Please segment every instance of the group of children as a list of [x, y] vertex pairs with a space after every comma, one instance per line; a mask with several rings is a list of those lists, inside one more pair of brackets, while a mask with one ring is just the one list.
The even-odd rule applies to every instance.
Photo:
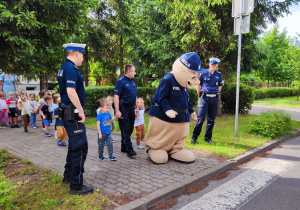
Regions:
[[[97, 114], [97, 119], [96, 117], [97, 122], [98, 140], [98, 148], [99, 160], [106, 161], [106, 159], [103, 155], [104, 146], [107, 145], [108, 155], [109, 155], [109, 159], [113, 161], [117, 160], [117, 158], [113, 156], [113, 147], [112, 143], [114, 142], [111, 137], [111, 133], [116, 127], [115, 122], [114, 109], [112, 108], [113, 100], [113, 96], [109, 96], [106, 98], [102, 98], [97, 100], [98, 109], [96, 110]], [[144, 101], [142, 98], [138, 98], [137, 103], [135, 119], [135, 123], [136, 141], [138, 150], [144, 148], [141, 143], [141, 140], [145, 137], [145, 133], [144, 110], [145, 112], [144, 105]]]
[[[29, 123], [35, 130], [36, 126], [36, 114], [39, 113], [42, 121], [42, 126], [45, 136], [50, 137], [49, 128], [52, 124], [53, 117], [55, 120], [55, 137], [56, 137], [58, 146], [66, 146], [67, 133], [63, 123], [58, 114], [58, 105], [61, 101], [59, 94], [55, 94], [52, 98], [52, 93], [49, 91], [40, 91], [39, 95], [40, 97], [38, 103], [35, 99], [35, 94], [31, 93], [28, 97], [26, 90], [22, 90], [17, 100], [13, 91], [9, 92], [9, 97], [7, 101], [4, 93], [0, 91], [0, 127], [3, 120], [6, 125], [12, 128], [19, 128], [17, 123], [18, 115], [18, 110], [20, 110], [25, 134], [29, 133], [28, 129]], [[97, 108], [97, 114], [98, 148], [99, 160], [105, 161], [106, 159], [103, 155], [104, 146], [107, 145], [108, 155], [109, 153], [109, 159], [114, 161], [118, 159], [113, 156], [113, 147], [112, 143], [114, 142], [111, 137], [111, 133], [116, 127], [114, 112], [112, 107], [113, 101], [113, 96], [109, 96], [106, 98], [97, 99], [98, 110]], [[145, 136], [144, 107], [144, 100], [138, 97], [136, 111], [135, 128], [137, 148], [142, 149], [144, 148], [141, 143]]]
[[55, 136], [57, 139], [57, 144], [60, 146], [66, 146], [66, 142], [67, 134], [62, 121], [58, 116], [58, 105], [61, 99], [59, 94], [55, 94], [52, 99], [52, 95], [51, 91], [40, 91], [39, 95], [40, 97], [39, 102], [36, 101], [34, 92], [28, 95], [26, 90], [22, 90], [16, 99], [15, 92], [11, 91], [8, 94], [8, 100], [4, 93], [0, 91], [0, 127], [4, 121], [6, 125], [12, 128], [19, 128], [19, 125], [17, 123], [18, 119], [18, 115], [19, 109], [21, 112], [21, 117], [24, 129], [24, 133], [27, 134], [30, 132], [28, 130], [29, 122], [33, 129], [37, 128], [36, 127], [36, 114], [39, 113], [42, 121], [42, 127], [44, 131], [45, 136], [50, 137], [52, 136], [49, 132], [49, 126], [52, 125], [52, 120], [54, 116], [55, 120]]

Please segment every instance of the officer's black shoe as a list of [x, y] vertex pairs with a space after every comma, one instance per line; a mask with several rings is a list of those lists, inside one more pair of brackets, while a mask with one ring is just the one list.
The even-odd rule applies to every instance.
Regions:
[[127, 153], [129, 151], [127, 149], [123, 148], [121, 148], [121, 152]]
[[133, 150], [130, 151], [128, 151], [127, 154], [128, 157], [132, 157], [138, 154]]
[[91, 193], [95, 192], [94, 191], [94, 188], [92, 187], [88, 187], [84, 185], [82, 185], [82, 188], [78, 190], [70, 190], [69, 194], [70, 192], [70, 194], [81, 195], [85, 195]]
[[66, 184], [70, 184], [70, 180], [65, 178], [63, 178], [62, 182]]
[[191, 139], [191, 144], [195, 144], [196, 143], [196, 139]]
[[204, 140], [207, 142], [211, 144], [215, 144], [216, 143], [211, 140]]

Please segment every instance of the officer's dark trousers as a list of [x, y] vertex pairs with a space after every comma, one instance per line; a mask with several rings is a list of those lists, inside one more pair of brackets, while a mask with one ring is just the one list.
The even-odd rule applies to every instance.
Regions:
[[[69, 139], [68, 151], [66, 159], [66, 163], [65, 167], [64, 176], [65, 179], [70, 180], [70, 190], [76, 190], [81, 189], [83, 182], [84, 165], [88, 151], [88, 144], [86, 134], [86, 130], [85, 125], [74, 120], [67, 120], [65, 116], [63, 118], [63, 122], [67, 132]], [[75, 114], [77, 118], [78, 121], [78, 114]]]
[[122, 114], [122, 118], [120, 119], [121, 118], [118, 119], [121, 132], [122, 139], [121, 142], [121, 147], [122, 151], [132, 151], [133, 149], [131, 139], [131, 135], [133, 131], [134, 127], [135, 115], [135, 109], [133, 105], [124, 105], [124, 104], [120, 107], [120, 111]]
[[209, 97], [205, 96], [207, 97], [200, 97], [199, 107], [198, 111], [197, 122], [194, 129], [192, 139], [198, 140], [197, 139], [199, 135], [200, 135], [203, 123], [205, 121], [206, 115], [207, 117], [207, 125], [206, 129], [205, 138], [206, 141], [211, 140], [213, 127], [214, 127], [214, 123], [217, 113], [218, 102], [218, 98], [216, 97]]

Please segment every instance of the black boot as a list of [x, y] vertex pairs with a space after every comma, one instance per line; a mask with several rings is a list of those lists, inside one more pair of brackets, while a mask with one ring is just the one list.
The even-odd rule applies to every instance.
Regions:
[[191, 140], [191, 144], [195, 144], [197, 140], [192, 138]]

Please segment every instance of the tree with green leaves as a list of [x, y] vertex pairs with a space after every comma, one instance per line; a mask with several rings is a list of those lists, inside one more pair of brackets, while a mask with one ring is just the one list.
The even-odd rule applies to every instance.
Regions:
[[29, 0], [22, 0], [18, 1], [0, 1], [0, 69], [5, 70], [10, 63], [14, 67], [14, 72], [19, 74], [32, 73], [56, 73], [58, 67], [62, 62], [64, 55], [62, 44], [72, 41], [76, 41], [80, 42], [82, 37], [82, 31], [80, 30], [89, 12], [89, 7], [98, 3], [94, 0], [88, 0], [82, 1], [78, 0], [70, 1], [65, 1], [61, 0], [55, 1], [39, 0], [41, 1]]

